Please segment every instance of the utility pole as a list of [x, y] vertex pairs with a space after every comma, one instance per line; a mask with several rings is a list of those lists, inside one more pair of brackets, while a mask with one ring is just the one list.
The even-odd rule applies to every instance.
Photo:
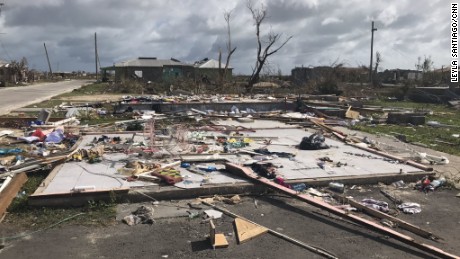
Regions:
[[371, 48], [370, 59], [369, 76], [369, 80], [372, 85], [372, 76], [373, 70], [372, 72], [373, 60], [373, 45], [374, 35], [374, 31], [377, 31], [377, 28], [374, 28], [374, 21], [372, 21], [371, 34]]
[[97, 35], [95, 31], [94, 37], [95, 51], [95, 59], [96, 75], [96, 82], [98, 79], [98, 60], [97, 45]]
[[49, 67], [50, 77], [53, 78], [53, 76], [50, 62], [46, 46], [45, 42], [44, 44], [45, 52], [46, 53], [47, 61]]

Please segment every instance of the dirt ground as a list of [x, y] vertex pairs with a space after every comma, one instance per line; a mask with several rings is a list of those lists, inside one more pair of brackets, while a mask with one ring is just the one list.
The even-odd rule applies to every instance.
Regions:
[[[4, 243], [5, 247], [0, 252], [0, 258], [186, 258], [323, 258], [318, 255], [267, 233], [243, 244], [237, 244], [231, 217], [225, 216], [216, 220], [217, 232], [224, 233], [229, 243], [229, 248], [212, 250], [208, 241], [209, 225], [200, 218], [190, 219], [180, 211], [181, 207], [185, 207], [188, 201], [162, 201], [155, 209], [155, 213], [160, 214], [165, 210], [171, 211], [171, 207], [177, 206], [178, 214], [157, 219], [153, 225], [142, 225], [128, 226], [120, 221], [112, 226], [91, 228], [66, 224], [12, 241]], [[318, 246], [331, 252], [340, 258], [434, 258], [427, 254], [393, 239], [374, 232], [299, 201], [277, 195], [269, 195], [244, 197], [242, 203], [234, 205], [226, 205], [227, 209], [265, 226], [314, 246]], [[398, 217], [430, 231], [444, 238], [443, 242], [436, 242], [424, 239], [400, 229], [398, 231], [413, 236], [418, 240], [458, 255], [460, 251], [458, 240], [458, 231], [460, 227], [460, 198], [455, 197], [458, 191], [446, 189], [441, 189], [433, 193], [425, 194], [409, 188], [392, 192], [404, 201], [419, 202], [422, 206], [422, 213], [413, 215], [400, 214]], [[380, 193], [376, 186], [363, 187], [359, 190], [348, 190], [346, 194], [356, 199], [371, 198], [387, 201]], [[14, 226], [2, 226], [0, 233], [3, 237], [18, 234]], [[136, 207], [141, 204], [120, 204], [126, 209], [121, 211], [118, 217], [127, 216], [126, 206]]]

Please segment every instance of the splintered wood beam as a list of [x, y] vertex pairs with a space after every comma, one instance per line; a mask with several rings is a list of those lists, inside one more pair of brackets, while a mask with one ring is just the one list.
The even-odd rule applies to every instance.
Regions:
[[428, 239], [435, 240], [444, 239], [432, 233], [417, 226], [411, 224], [398, 218], [392, 216], [379, 211], [369, 207], [365, 206], [351, 198], [343, 197], [345, 196], [337, 194], [332, 192], [327, 192], [335, 198], [341, 202], [348, 202], [351, 206], [361, 210], [367, 213], [372, 216], [376, 217], [380, 219], [386, 219], [396, 223], [397, 226], [401, 228]]
[[264, 185], [270, 188], [286, 194], [294, 198], [298, 199], [316, 207], [323, 209], [333, 214], [344, 218], [370, 229], [384, 234], [394, 238], [406, 244], [436, 256], [443, 258], [447, 258], [460, 259], [460, 257], [433, 246], [423, 243], [417, 241], [413, 238], [386, 227], [374, 222], [349, 213], [332, 205], [320, 200], [318, 200], [308, 195], [296, 193], [296, 191], [280, 185], [256, 174], [252, 169], [234, 164], [230, 163], [226, 163], [226, 167], [227, 171], [231, 172], [250, 179], [256, 182]]
[[6, 186], [0, 194], [0, 218], [2, 218], [6, 211], [9, 206], [18, 193], [21, 189], [23, 185], [27, 180], [28, 179], [26, 173], [19, 173], [15, 175], [14, 176], [7, 186]]
[[210, 225], [210, 238], [211, 244], [213, 247], [213, 249], [218, 248], [224, 248], [228, 247], [229, 244], [225, 237], [225, 235], [221, 233], [216, 233], [216, 228], [214, 222], [211, 220], [209, 221]]
[[[330, 259], [338, 259], [338, 257], [322, 248], [310, 245], [281, 233], [267, 227], [268, 233], [285, 240], [291, 243], [299, 246], [315, 253], [323, 256]], [[265, 227], [232, 212], [226, 209], [204, 201], [202, 201], [202, 203], [213, 208], [214, 209], [222, 212], [225, 214], [234, 218], [238, 218], [246, 221], [260, 227], [267, 228]]]

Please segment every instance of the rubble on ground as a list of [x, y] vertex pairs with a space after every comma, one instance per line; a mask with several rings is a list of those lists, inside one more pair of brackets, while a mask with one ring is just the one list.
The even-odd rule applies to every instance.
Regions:
[[[343, 125], [350, 127], [357, 124], [380, 123], [385, 116], [393, 123], [425, 124], [421, 114], [402, 116], [380, 109], [361, 107], [355, 111], [354, 107], [340, 103], [319, 106], [311, 100], [261, 97], [251, 101], [235, 96], [189, 96], [125, 96], [114, 107], [113, 113], [128, 113], [132, 118], [93, 125], [81, 125], [79, 116], [107, 116], [110, 112], [102, 108], [67, 106], [59, 106], [66, 111], [67, 117], [59, 120], [50, 120], [50, 112], [43, 110], [37, 119], [20, 128], [0, 130], [0, 177], [2, 181], [0, 192], [16, 174], [46, 169], [53, 172], [30, 197], [30, 204], [45, 206], [51, 197], [61, 197], [77, 203], [82, 196], [96, 197], [100, 194], [120, 193], [120, 197], [145, 195], [166, 198], [194, 197], [212, 194], [217, 196], [197, 199], [197, 203], [224, 203], [230, 206], [237, 206], [241, 201], [240, 195], [220, 196], [235, 191], [242, 195], [253, 185], [247, 175], [235, 173], [237, 167], [248, 171], [258, 181], [265, 181], [273, 190], [283, 190], [297, 197], [340, 214], [367, 212], [372, 215], [391, 214], [392, 208], [388, 202], [370, 197], [357, 202], [344, 196], [348, 189], [355, 189], [355, 179], [368, 179], [369, 183], [386, 182], [385, 188], [407, 188], [406, 182], [420, 180], [412, 187], [425, 193], [432, 192], [447, 185], [444, 177], [436, 177], [432, 165], [448, 165], [448, 157], [412, 151], [410, 156], [402, 156], [389, 152], [384, 143], [365, 137], [361, 138], [341, 131], [330, 126]], [[127, 225], [144, 224], [153, 224], [153, 208], [143, 206], [122, 219]], [[408, 201], [398, 203], [397, 208], [406, 214], [424, 213], [420, 204]], [[222, 212], [212, 209], [203, 211], [211, 219], [222, 218]], [[379, 226], [394, 226], [387, 217]], [[197, 217], [196, 212], [190, 211], [190, 219]], [[156, 105], [159, 110], [145, 110]], [[426, 123], [434, 127], [442, 124]]]

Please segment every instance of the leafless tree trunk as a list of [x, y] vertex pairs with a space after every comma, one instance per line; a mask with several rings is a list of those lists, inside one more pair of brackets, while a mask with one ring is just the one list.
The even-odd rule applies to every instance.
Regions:
[[26, 58], [24, 56], [20, 61], [12, 60], [11, 62], [11, 66], [12, 72], [15, 78], [15, 81], [20, 82], [22, 82], [25, 78], [23, 77], [27, 75], [28, 67], [28, 62]]
[[251, 92], [254, 84], [258, 82], [260, 78], [260, 73], [268, 57], [274, 54], [280, 50], [293, 36], [292, 35], [282, 42], [279, 46], [272, 50], [271, 50], [274, 46], [281, 38], [281, 34], [275, 33], [271, 31], [268, 35], [268, 40], [264, 48], [262, 42], [262, 37], [260, 34], [260, 27], [267, 15], [267, 10], [262, 3], [260, 8], [253, 7], [252, 1], [248, 0], [247, 8], [251, 11], [256, 28], [257, 48], [257, 57], [255, 65], [253, 68], [252, 74], [248, 82], [247, 88], [247, 92]]
[[379, 84], [378, 71], [379, 64], [383, 61], [380, 52], [376, 52], [376, 60], [374, 69], [373, 74], [374, 74], [372, 78], [373, 78], [373, 82], [372, 82], [374, 86], [377, 86]]
[[222, 71], [221, 64], [221, 56], [222, 54], [220, 49], [219, 51], [219, 83], [220, 87], [223, 87], [224, 82], [227, 77], [228, 71], [228, 69], [230, 62], [231, 57], [236, 50], [236, 47], [232, 48], [231, 39], [231, 30], [230, 23], [232, 11], [224, 12], [224, 18], [226, 22], [227, 26], [227, 45], [226, 43], [227, 51], [227, 56], [225, 66], [223, 70]]

